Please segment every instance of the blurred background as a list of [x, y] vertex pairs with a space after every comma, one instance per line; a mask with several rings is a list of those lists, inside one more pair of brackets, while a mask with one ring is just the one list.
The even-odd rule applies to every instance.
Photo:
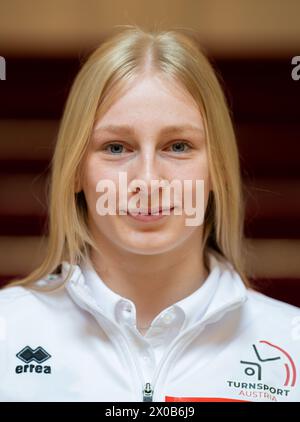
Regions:
[[0, 0], [0, 55], [6, 59], [6, 80], [0, 80], [0, 283], [5, 285], [12, 277], [28, 274], [42, 259], [46, 242], [47, 204], [46, 200], [47, 182], [59, 122], [71, 84], [83, 59], [109, 35], [115, 25], [137, 24], [146, 29], [180, 27], [197, 31], [199, 42], [220, 76], [231, 109], [236, 130], [246, 197], [246, 211], [245, 232], [249, 249], [246, 257], [248, 273], [257, 289], [273, 297], [300, 306], [300, 82], [292, 79], [292, 57], [300, 55], [300, 0], [150, 0]]

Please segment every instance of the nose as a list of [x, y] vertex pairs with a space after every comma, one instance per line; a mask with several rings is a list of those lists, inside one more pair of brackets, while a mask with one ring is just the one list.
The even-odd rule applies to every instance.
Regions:
[[152, 181], [161, 181], [163, 178], [161, 165], [158, 161], [158, 157], [156, 155], [155, 148], [151, 146], [149, 147], [142, 149], [136, 160], [133, 174], [133, 179], [137, 179], [142, 181], [142, 184], [137, 185], [133, 184], [132, 187], [134, 192], [139, 191], [144, 191], [144, 194], [150, 198], [152, 190], [152, 194], [158, 193], [159, 189], [158, 182], [154, 183]]

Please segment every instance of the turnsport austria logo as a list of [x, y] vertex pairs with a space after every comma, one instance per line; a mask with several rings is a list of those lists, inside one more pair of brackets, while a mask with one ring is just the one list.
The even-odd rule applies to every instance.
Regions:
[[[281, 347], [265, 340], [261, 340], [256, 344], [252, 344], [252, 356], [251, 360], [240, 360], [240, 364], [242, 365], [243, 371], [247, 378], [242, 381], [238, 380], [227, 380], [227, 384], [229, 388], [236, 390], [241, 398], [262, 398], [267, 400], [276, 401], [278, 397], [288, 397], [291, 390], [296, 384], [297, 376], [295, 363], [289, 353]], [[272, 368], [276, 367], [276, 372], [282, 376], [282, 380], [281, 385], [277, 386], [271, 385], [264, 381], [265, 376], [264, 373], [267, 369], [268, 365], [273, 365]]]

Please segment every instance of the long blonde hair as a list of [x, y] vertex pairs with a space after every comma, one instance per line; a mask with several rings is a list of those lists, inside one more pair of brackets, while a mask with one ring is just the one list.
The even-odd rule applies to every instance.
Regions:
[[150, 63], [151, 69], [170, 78], [174, 78], [181, 83], [197, 102], [203, 116], [207, 143], [208, 160], [212, 186], [205, 215], [203, 241], [204, 255], [209, 248], [224, 257], [240, 275], [246, 285], [249, 284], [244, 268], [243, 253], [243, 234], [244, 208], [237, 146], [229, 109], [219, 81], [212, 66], [200, 48], [192, 31], [173, 29], [162, 31], [147, 31], [135, 25], [124, 25], [122, 30], [106, 39], [88, 58], [81, 68], [73, 84], [65, 106], [52, 163], [52, 173], [50, 189], [49, 231], [47, 253], [41, 265], [28, 276], [10, 284], [25, 284], [34, 282], [57, 270], [64, 260], [72, 265], [89, 258], [89, 250], [96, 247], [88, 229], [86, 201], [82, 192], [76, 193], [76, 188], [80, 175], [81, 165], [95, 122], [122, 92], [128, 82], [141, 74]]

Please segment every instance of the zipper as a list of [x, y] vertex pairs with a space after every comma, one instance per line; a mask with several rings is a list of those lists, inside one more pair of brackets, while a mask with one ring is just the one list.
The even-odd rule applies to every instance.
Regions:
[[153, 400], [153, 394], [154, 392], [151, 386], [151, 383], [146, 383], [144, 388], [143, 391], [143, 402], [152, 402]]

